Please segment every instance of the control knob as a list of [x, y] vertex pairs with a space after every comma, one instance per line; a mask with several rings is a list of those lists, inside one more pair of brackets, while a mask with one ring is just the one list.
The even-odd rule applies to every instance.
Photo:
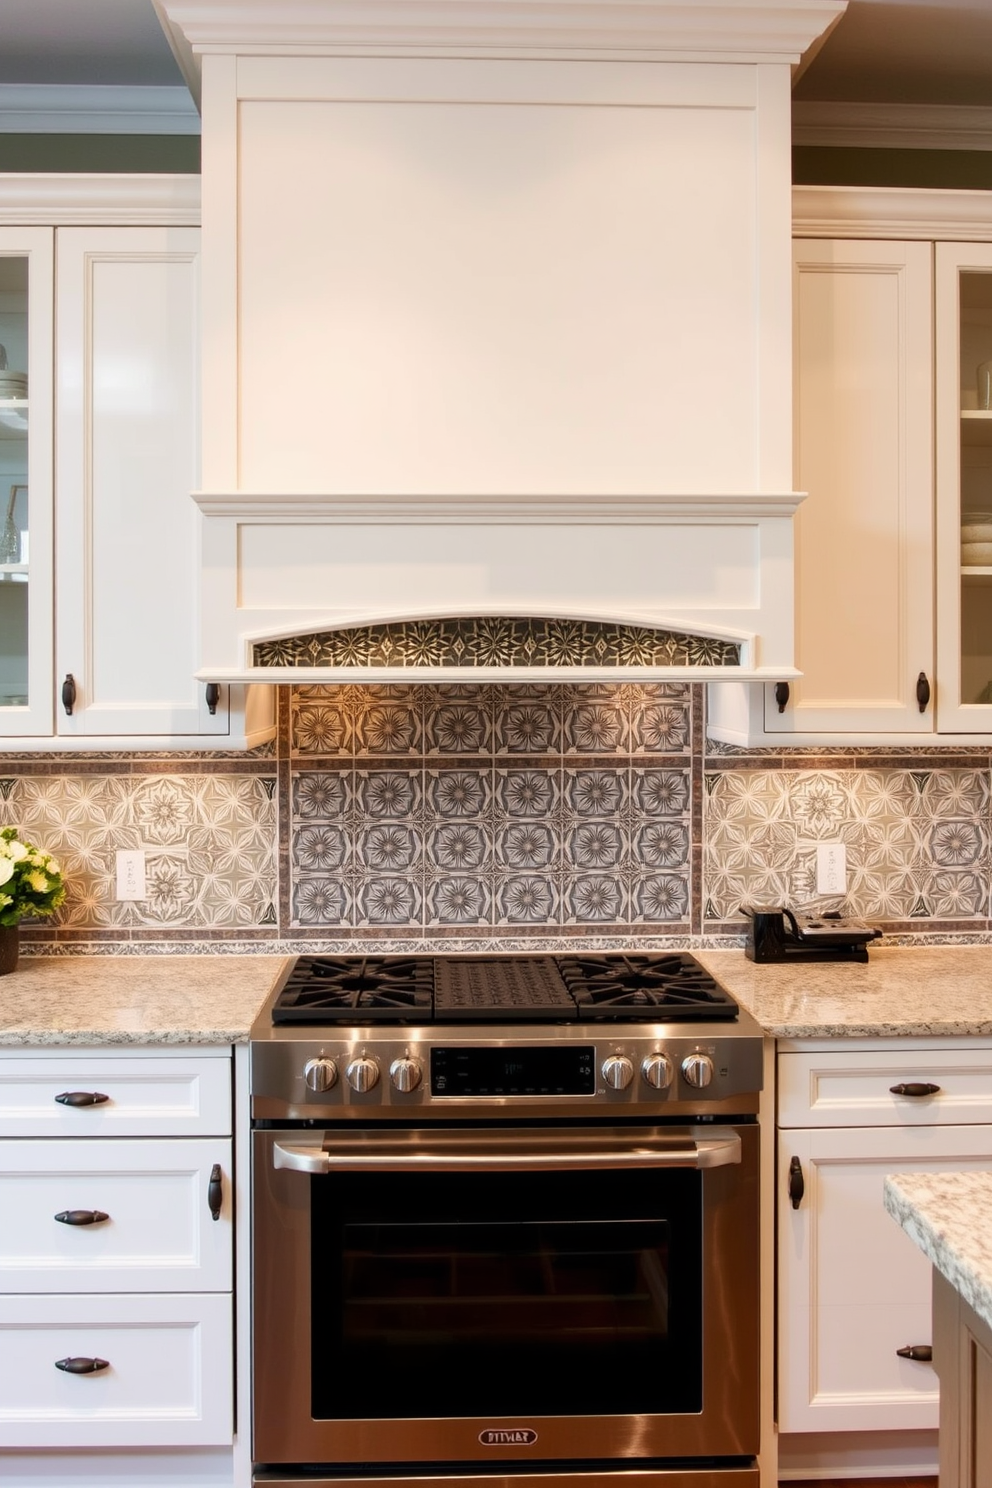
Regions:
[[697, 1089], [705, 1088], [711, 1083], [714, 1073], [713, 1061], [708, 1054], [697, 1052], [687, 1056], [682, 1063], [682, 1074], [687, 1084]]
[[665, 1089], [671, 1084], [674, 1077], [674, 1071], [672, 1063], [668, 1055], [660, 1052], [655, 1052], [645, 1058], [642, 1064], [642, 1075], [645, 1082], [653, 1088], [660, 1090]]
[[389, 1072], [391, 1083], [396, 1090], [402, 1093], [409, 1093], [418, 1088], [421, 1083], [423, 1074], [423, 1068], [419, 1060], [409, 1056], [403, 1056], [395, 1059], [390, 1066]]
[[364, 1093], [370, 1090], [379, 1082], [379, 1066], [373, 1057], [361, 1055], [352, 1059], [346, 1067], [346, 1076], [349, 1084], [356, 1093]]
[[330, 1089], [336, 1084], [338, 1076], [337, 1067], [333, 1060], [325, 1058], [318, 1058], [307, 1061], [304, 1070], [304, 1079], [308, 1088], [315, 1093], [321, 1093]]
[[607, 1085], [616, 1090], [623, 1090], [631, 1083], [634, 1073], [633, 1065], [630, 1059], [623, 1055], [610, 1055], [604, 1062], [602, 1068], [602, 1075]]

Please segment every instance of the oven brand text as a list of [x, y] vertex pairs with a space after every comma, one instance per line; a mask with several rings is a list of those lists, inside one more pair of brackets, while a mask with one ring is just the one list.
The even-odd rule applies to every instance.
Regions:
[[538, 1432], [528, 1428], [504, 1429], [494, 1429], [490, 1428], [481, 1432], [478, 1439], [483, 1446], [533, 1445], [538, 1439]]

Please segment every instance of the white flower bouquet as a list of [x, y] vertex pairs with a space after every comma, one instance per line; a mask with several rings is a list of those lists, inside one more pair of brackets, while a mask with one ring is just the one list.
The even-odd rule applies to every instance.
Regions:
[[27, 917], [43, 917], [51, 914], [62, 904], [66, 896], [66, 888], [59, 863], [49, 854], [19, 839], [17, 827], [0, 828], [0, 927], [16, 926], [21, 919]]

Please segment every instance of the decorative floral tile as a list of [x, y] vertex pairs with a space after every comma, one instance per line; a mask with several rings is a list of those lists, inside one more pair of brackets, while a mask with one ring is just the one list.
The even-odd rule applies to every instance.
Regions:
[[510, 817], [518, 818], [545, 819], [552, 813], [560, 797], [560, 773], [557, 768], [549, 769], [497, 769], [495, 773], [495, 796], [497, 805]]
[[[274, 779], [252, 774], [95, 774], [73, 775], [62, 769], [55, 775], [30, 775], [16, 780], [6, 799], [11, 821], [25, 836], [61, 859], [67, 882], [67, 900], [56, 921], [72, 928], [163, 928], [242, 929], [271, 922], [276, 886]], [[146, 857], [146, 896], [137, 902], [116, 900], [116, 852], [122, 849], [143, 849]]]
[[487, 768], [456, 768], [445, 770], [428, 770], [426, 774], [425, 797], [426, 811], [436, 819], [479, 819], [487, 812], [492, 800], [492, 771]]
[[482, 925], [490, 922], [492, 915], [490, 889], [485, 879], [467, 874], [453, 874], [436, 880], [430, 884], [427, 895], [426, 926]]
[[563, 908], [566, 924], [612, 924], [625, 922], [626, 914], [626, 889], [622, 876], [610, 873], [565, 873], [563, 880]]
[[845, 912], [888, 919], [938, 918], [953, 919], [985, 918], [990, 913], [988, 884], [992, 858], [987, 771], [968, 770], [853, 769], [847, 770], [733, 770], [707, 775], [704, 841], [707, 919], [738, 920], [742, 903], [799, 907], [823, 902], [816, 885], [816, 847], [833, 839], [846, 845], [848, 884], [844, 902]]
[[501, 882], [497, 890], [496, 909], [496, 920], [498, 925], [546, 925], [556, 924], [560, 911], [559, 896], [556, 887], [548, 878], [536, 873], [516, 873]]

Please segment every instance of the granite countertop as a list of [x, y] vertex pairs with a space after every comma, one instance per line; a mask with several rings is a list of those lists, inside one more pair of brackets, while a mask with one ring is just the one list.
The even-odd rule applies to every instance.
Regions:
[[[226, 1044], [247, 1042], [250, 1026], [287, 960], [283, 955], [206, 954], [21, 957], [16, 973], [0, 978], [0, 1047], [153, 1044]], [[757, 1021], [769, 1036], [781, 1039], [930, 1036], [992, 1036], [992, 946], [882, 947], [870, 949], [868, 963], [756, 965], [739, 949], [694, 952], [699, 960]]]
[[739, 950], [694, 952], [700, 961], [737, 999], [770, 1036], [782, 1039], [992, 1035], [992, 946], [871, 947], [867, 963], [754, 964]]
[[283, 955], [161, 955], [21, 957], [16, 972], [0, 978], [0, 1047], [51, 1047], [153, 1045], [218, 1045], [246, 1043], [251, 1025], [286, 960]]
[[914, 1173], [886, 1177], [883, 1192], [885, 1208], [982, 1320], [992, 1327], [992, 1171], [930, 1174]]

